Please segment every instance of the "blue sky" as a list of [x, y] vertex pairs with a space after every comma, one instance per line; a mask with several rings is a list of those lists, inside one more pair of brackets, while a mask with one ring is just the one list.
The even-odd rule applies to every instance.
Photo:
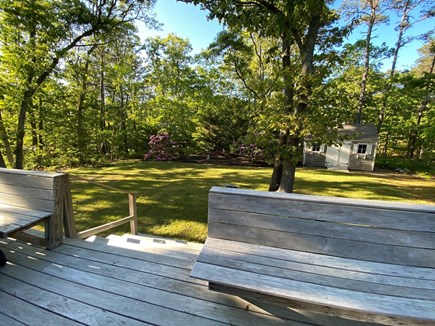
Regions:
[[193, 53], [198, 53], [207, 48], [210, 43], [214, 40], [216, 36], [222, 29], [222, 27], [217, 20], [211, 21], [207, 20], [207, 12], [200, 10], [199, 6], [195, 6], [191, 4], [182, 3], [175, 0], [158, 0], [155, 9], [156, 17], [159, 22], [163, 24], [162, 31], [152, 31], [141, 28], [139, 30], [141, 38], [158, 35], [163, 37], [170, 33], [173, 33], [178, 36], [184, 38], [188, 38], [193, 48]]
[[[139, 33], [141, 38], [158, 35], [163, 37], [170, 33], [173, 33], [180, 37], [188, 38], [193, 48], [193, 53], [197, 53], [206, 48], [215, 38], [222, 27], [216, 20], [212, 21], [206, 20], [207, 13], [200, 10], [198, 6], [178, 2], [175, 0], [158, 0], [155, 9], [157, 20], [163, 24], [162, 31], [151, 31], [139, 26]], [[401, 70], [411, 68], [415, 63], [418, 57], [417, 49], [421, 47], [423, 43], [416, 40], [402, 48], [399, 53], [399, 59], [397, 68]], [[397, 37], [397, 32], [394, 31], [395, 23], [399, 18], [391, 15], [389, 25], [378, 26], [374, 34], [375, 35], [374, 44], [380, 44], [385, 41], [389, 47], [394, 47]], [[416, 24], [406, 35], [419, 34], [423, 33], [435, 28], [435, 18]], [[350, 39], [352, 42], [359, 38], [364, 38], [360, 30], [356, 30]], [[384, 62], [384, 70], [389, 69], [391, 64], [390, 62]], [[414, 14], [418, 16], [418, 9]]]

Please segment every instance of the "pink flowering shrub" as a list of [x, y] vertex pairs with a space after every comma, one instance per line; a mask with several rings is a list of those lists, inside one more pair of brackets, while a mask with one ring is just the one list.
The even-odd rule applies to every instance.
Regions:
[[238, 155], [242, 157], [245, 157], [251, 160], [251, 161], [255, 161], [264, 160], [265, 158], [264, 150], [256, 144], [254, 143], [250, 143], [252, 144], [240, 144], [238, 150]]
[[148, 152], [144, 156], [144, 160], [157, 161], [170, 161], [175, 159], [178, 157], [177, 148], [174, 142], [170, 139], [170, 135], [166, 132], [160, 132], [156, 135], [151, 135], [148, 143], [149, 147]]

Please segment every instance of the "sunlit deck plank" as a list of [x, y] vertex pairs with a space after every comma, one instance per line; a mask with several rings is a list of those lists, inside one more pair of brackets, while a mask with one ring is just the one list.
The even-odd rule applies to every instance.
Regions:
[[[279, 324], [294, 325], [350, 325], [348, 321], [333, 317], [287, 309], [273, 305], [254, 301], [246, 301], [237, 297], [208, 290], [207, 283], [189, 278], [189, 274], [194, 261], [186, 255], [182, 258], [166, 255], [163, 248], [149, 252], [143, 252], [110, 246], [108, 240], [100, 240], [94, 243], [71, 239], [65, 239], [65, 243], [52, 252], [18, 242], [0, 242], [0, 246], [6, 253], [11, 263], [0, 271], [0, 294], [15, 298], [10, 300], [11, 306], [0, 311], [4, 315], [14, 320], [12, 313], [14, 304], [17, 310], [20, 302], [26, 301], [24, 312], [38, 311], [42, 315], [48, 312], [56, 316], [88, 325], [100, 323], [111, 325], [122, 324], [133, 325], [137, 323], [147, 324], [168, 325], [172, 324], [207, 325], [231, 324], [236, 325], [275, 325]], [[12, 278], [14, 283], [6, 283]], [[364, 325], [358, 322], [351, 325]]]

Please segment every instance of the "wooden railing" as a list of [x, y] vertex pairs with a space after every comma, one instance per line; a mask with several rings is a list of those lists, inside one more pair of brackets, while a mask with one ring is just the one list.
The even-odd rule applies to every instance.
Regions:
[[132, 192], [127, 192], [123, 190], [113, 187], [102, 184], [94, 181], [88, 180], [76, 175], [71, 175], [71, 178], [80, 180], [90, 184], [96, 185], [96, 186], [126, 194], [128, 195], [129, 216], [122, 218], [118, 220], [101, 225], [90, 229], [79, 232], [75, 234], [77, 238], [83, 239], [114, 228], [127, 223], [130, 223], [130, 230], [131, 234], [138, 234], [137, 211], [136, 199], [137, 195]]

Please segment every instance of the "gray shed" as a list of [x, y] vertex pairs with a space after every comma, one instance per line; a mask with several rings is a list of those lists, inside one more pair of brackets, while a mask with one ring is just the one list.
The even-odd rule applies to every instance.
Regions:
[[340, 136], [345, 136], [346, 140], [340, 145], [334, 145], [330, 146], [325, 144], [315, 144], [307, 142], [304, 143], [304, 152], [303, 163], [305, 166], [318, 167], [325, 167], [335, 169], [362, 170], [367, 171], [373, 171], [374, 167], [378, 137], [377, 129], [375, 125], [371, 124], [345, 124], [338, 132]]

